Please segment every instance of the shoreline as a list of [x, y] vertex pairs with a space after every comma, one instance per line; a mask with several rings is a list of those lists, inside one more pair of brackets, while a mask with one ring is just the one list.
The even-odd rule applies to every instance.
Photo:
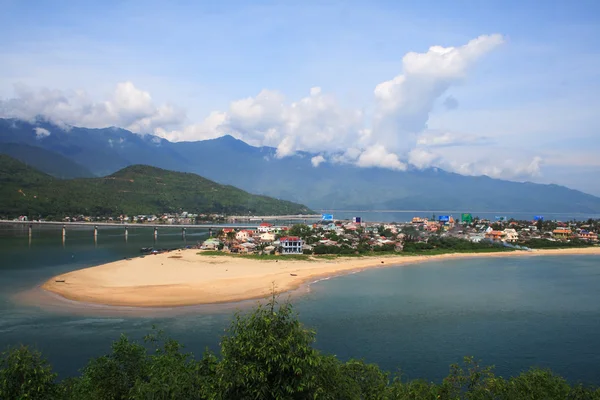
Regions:
[[215, 256], [198, 254], [199, 250], [189, 249], [122, 260], [78, 270], [55, 276], [41, 285], [42, 289], [68, 300], [85, 304], [118, 307], [153, 308], [166, 308], [233, 303], [264, 298], [270, 295], [273, 289], [278, 293], [290, 292], [325, 279], [369, 269], [384, 268], [450, 259], [568, 255], [600, 255], [600, 246], [585, 248], [549, 249], [540, 250], [479, 253], [450, 253], [435, 255], [341, 257], [333, 259], [290, 260], [283, 256], [275, 260], [258, 260], [222, 255]]

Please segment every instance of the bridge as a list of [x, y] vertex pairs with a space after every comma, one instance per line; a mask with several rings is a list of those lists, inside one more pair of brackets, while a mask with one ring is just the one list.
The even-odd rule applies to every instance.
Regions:
[[[116, 222], [90, 222], [80, 221], [72, 222], [50, 221], [30, 221], [0, 220], [0, 226], [4, 225], [11, 226], [28, 226], [28, 234], [31, 239], [33, 227], [52, 226], [62, 227], [62, 232], [63, 242], [66, 236], [67, 228], [84, 227], [89, 227], [93, 229], [95, 239], [98, 235], [98, 227], [122, 228], [125, 238], [127, 238], [129, 228], [154, 228], [154, 238], [156, 239], [158, 235], [158, 229], [172, 229], [176, 228], [181, 229], [182, 237], [186, 236], [186, 229], [207, 229], [210, 237], [213, 234], [213, 229], [218, 230], [226, 228], [245, 229], [256, 229], [258, 225], [228, 224], [166, 224], [150, 223], [136, 224]], [[273, 228], [282, 228], [283, 226], [274, 225]]]
[[308, 221], [321, 220], [322, 216], [321, 214], [309, 215], [305, 215], [299, 214], [297, 215], [283, 215], [261, 216], [231, 216], [227, 217], [227, 221], [254, 221], [258, 222], [267, 221]]

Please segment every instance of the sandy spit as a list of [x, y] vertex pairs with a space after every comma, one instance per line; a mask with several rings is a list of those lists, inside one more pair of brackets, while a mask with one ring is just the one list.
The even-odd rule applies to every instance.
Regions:
[[184, 250], [118, 261], [102, 265], [74, 271], [53, 277], [42, 285], [43, 289], [70, 300], [87, 303], [115, 306], [142, 307], [169, 307], [234, 302], [267, 297], [275, 286], [276, 292], [285, 292], [296, 289], [302, 285], [322, 278], [369, 268], [378, 268], [438, 260], [480, 257], [502, 257], [556, 255], [600, 255], [600, 247], [586, 248], [488, 253], [460, 253], [429, 256], [394, 256], [324, 259], [317, 258], [313, 261], [301, 261], [289, 260], [282, 256], [277, 260], [260, 260], [241, 258], [233, 256], [211, 256], [198, 254], [198, 250]]

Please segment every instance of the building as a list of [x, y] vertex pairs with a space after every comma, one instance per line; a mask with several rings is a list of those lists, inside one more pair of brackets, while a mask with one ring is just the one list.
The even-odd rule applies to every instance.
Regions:
[[303, 241], [301, 238], [294, 236], [288, 236], [280, 238], [280, 247], [282, 255], [291, 254], [302, 254]]
[[258, 232], [261, 233], [270, 232], [274, 231], [273, 225], [269, 223], [265, 222], [262, 222], [258, 227]]
[[204, 242], [201, 247], [202, 250], [217, 250], [219, 246], [221, 243], [218, 239], [212, 238], [210, 238], [205, 241]]
[[583, 230], [578, 234], [578, 238], [584, 240], [593, 241], [597, 241], [598, 239], [598, 234], [592, 232], [584, 231]]
[[567, 239], [571, 236], [572, 232], [570, 229], [564, 228], [558, 228], [552, 231], [552, 233], [554, 238], [561, 239]]
[[519, 236], [516, 230], [512, 228], [506, 228], [508, 229], [504, 229], [504, 241], [511, 243], [514, 243], [518, 241], [519, 237]]
[[275, 239], [275, 234], [271, 232], [264, 232], [260, 234], [260, 240], [263, 242], [270, 243], [274, 241]]
[[505, 235], [504, 231], [503, 231], [492, 230], [486, 233], [485, 234], [485, 238], [494, 241], [501, 241], [504, 239]]
[[249, 230], [242, 230], [236, 233], [236, 239], [240, 241], [247, 241], [253, 234], [253, 232]]

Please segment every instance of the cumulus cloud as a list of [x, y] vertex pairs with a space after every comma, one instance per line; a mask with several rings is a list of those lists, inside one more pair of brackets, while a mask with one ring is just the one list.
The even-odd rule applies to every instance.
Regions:
[[425, 149], [421, 148], [416, 148], [409, 151], [408, 162], [414, 166], [420, 169], [435, 166], [438, 161], [440, 157], [437, 155]]
[[[440, 104], [448, 110], [457, 109], [458, 101], [447, 91], [454, 85], [462, 83], [478, 60], [502, 44], [504, 40], [500, 34], [480, 36], [461, 46], [455, 47], [432, 46], [425, 52], [410, 52], [404, 55], [398, 75], [374, 87], [374, 107], [366, 107], [373, 112], [366, 115], [362, 110], [343, 108], [333, 95], [317, 87], [310, 88], [306, 95], [298, 100], [289, 100], [280, 91], [264, 89], [256, 95], [233, 101], [225, 110], [215, 111], [198, 123], [188, 123], [185, 112], [169, 104], [158, 105], [147, 91], [139, 89], [131, 82], [119, 83], [112, 94], [101, 100], [94, 99], [84, 91], [65, 91], [46, 89], [33, 90], [23, 85], [16, 85], [14, 98], [0, 101], [0, 116], [32, 120], [41, 115], [61, 126], [75, 125], [90, 127], [119, 126], [138, 133], [151, 133], [171, 141], [187, 141], [213, 139], [228, 134], [256, 146], [268, 146], [276, 148], [275, 158], [289, 157], [301, 150], [317, 154], [309, 160], [315, 168], [326, 162], [404, 170], [410, 164], [417, 168], [438, 167], [469, 175], [485, 174], [495, 177], [516, 177], [539, 174], [542, 161], [539, 157], [509, 161], [492, 161], [486, 157], [473, 161], [473, 153], [465, 158], [456, 157], [449, 150], [467, 146], [493, 144], [488, 138], [471, 134], [430, 130], [427, 125], [435, 104]], [[45, 133], [36, 131], [37, 137], [43, 137]]]
[[454, 84], [461, 82], [465, 77], [470, 67], [479, 59], [503, 43], [503, 37], [498, 34], [480, 36], [459, 47], [449, 47], [433, 46], [425, 53], [408, 52], [402, 59], [403, 70], [401, 74], [376, 86], [374, 93], [377, 103], [373, 129], [377, 131], [379, 141], [392, 151], [398, 151], [406, 148], [406, 144], [410, 144], [410, 135], [420, 132], [427, 128], [427, 122], [436, 100], [441, 96]]
[[322, 155], [318, 155], [311, 158], [311, 164], [315, 167], [317, 167], [322, 163], [326, 161], [324, 157]]
[[33, 120], [40, 115], [57, 125], [65, 128], [72, 125], [94, 128], [113, 126], [123, 127], [137, 133], [152, 133], [159, 128], [167, 127], [183, 123], [185, 116], [184, 112], [170, 105], [155, 105], [149, 93], [137, 88], [130, 82], [118, 83], [110, 97], [103, 101], [97, 101], [93, 99], [84, 91], [65, 91], [43, 88], [36, 91], [22, 84], [15, 85], [15, 97], [4, 101], [0, 101], [0, 116], [28, 120]]
[[541, 175], [541, 167], [543, 164], [543, 158], [536, 156], [529, 160], [519, 160], [511, 159], [499, 160], [491, 163], [482, 161], [460, 163], [448, 162], [444, 168], [465, 175], [485, 175], [494, 178], [499, 178], [521, 180], [527, 179], [533, 177], [537, 177]]
[[407, 168], [406, 164], [400, 161], [397, 155], [392, 153], [389, 153], [383, 145], [373, 145], [363, 151], [358, 158], [356, 164], [362, 167], [380, 167], [398, 170], [406, 170]]
[[33, 129], [36, 135], [36, 139], [40, 139], [50, 136], [51, 132], [45, 128], [37, 127]]

